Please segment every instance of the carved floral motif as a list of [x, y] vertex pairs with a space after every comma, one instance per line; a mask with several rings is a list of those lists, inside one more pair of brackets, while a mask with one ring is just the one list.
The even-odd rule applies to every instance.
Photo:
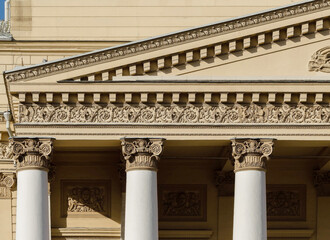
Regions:
[[140, 138], [123, 138], [122, 141], [122, 152], [123, 156], [126, 161], [126, 171], [134, 169], [144, 169], [157, 170], [158, 162], [160, 159], [160, 155], [163, 150], [163, 143], [164, 139]]
[[11, 159], [13, 156], [12, 152], [11, 145], [7, 143], [0, 143], [0, 159]]
[[308, 66], [309, 67], [309, 71], [314, 71], [318, 72], [319, 71], [327, 73], [330, 73], [330, 45], [319, 50], [313, 54]]
[[53, 139], [29, 138], [15, 138], [10, 141], [12, 151], [17, 168], [18, 169], [35, 167], [38, 168], [44, 168], [49, 169], [51, 165], [53, 147], [52, 145]]
[[92, 105], [53, 105], [49, 104], [45, 105], [20, 105], [19, 110], [19, 122], [22, 123], [116, 123], [180, 123], [187, 123], [191, 124], [198, 123], [228, 123], [232, 124], [239, 123], [267, 123], [271, 124], [284, 123], [294, 123], [298, 124], [305, 123], [330, 123], [330, 107], [316, 104], [312, 105], [302, 105], [304, 104], [291, 105], [285, 104], [278, 106], [267, 104], [263, 106], [255, 104], [243, 105], [238, 104], [230, 105], [220, 104], [216, 106], [204, 105], [200, 106], [188, 105], [184, 106], [174, 105], [167, 106], [158, 104], [154, 106], [140, 105], [136, 106], [130, 105], [118, 106], [110, 104], [106, 106], [94, 104]]
[[181, 44], [190, 41], [214, 36], [236, 30], [240, 30], [246, 28], [257, 25], [264, 24], [268, 22], [281, 20], [310, 12], [326, 9], [330, 7], [330, 0], [318, 0], [299, 4], [293, 6], [275, 10], [233, 20], [184, 31], [180, 33], [173, 34], [135, 43], [129, 45], [116, 47], [99, 51], [54, 63], [49, 63], [36, 67], [16, 71], [12, 73], [8, 73], [5, 77], [7, 81], [11, 82], [23, 79], [31, 78], [63, 71], [108, 61], [119, 58], [126, 57], [130, 55], [142, 53], [151, 50], [157, 49], [168, 46]]
[[221, 171], [216, 171], [215, 176], [215, 184], [218, 189], [218, 195], [221, 196], [232, 196], [234, 195], [234, 191], [235, 173], [232, 171], [227, 171], [229, 172]]
[[202, 221], [206, 220], [206, 190], [205, 185], [173, 185], [159, 185], [159, 198], [160, 202], [159, 213], [159, 217], [160, 221], [173, 221], [177, 220], [186, 221]]
[[267, 161], [273, 150], [273, 140], [269, 139], [233, 139], [232, 142], [232, 155], [234, 159], [235, 163], [235, 171], [247, 169], [253, 169], [266, 170], [266, 164], [265, 159]]

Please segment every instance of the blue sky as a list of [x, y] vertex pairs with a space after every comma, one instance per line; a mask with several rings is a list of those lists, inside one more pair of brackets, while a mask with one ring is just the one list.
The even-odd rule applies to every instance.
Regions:
[[0, 0], [0, 19], [3, 20], [4, 18], [4, 1], [6, 0]]

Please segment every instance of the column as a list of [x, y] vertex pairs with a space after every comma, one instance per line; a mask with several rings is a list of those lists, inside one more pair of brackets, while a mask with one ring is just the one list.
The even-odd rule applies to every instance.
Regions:
[[234, 196], [234, 217], [233, 240], [267, 240], [267, 227], [266, 204], [266, 181], [265, 177], [266, 167], [266, 162], [273, 150], [273, 139], [236, 139], [232, 141], [232, 154], [234, 158], [235, 185]]
[[164, 139], [146, 138], [124, 138], [122, 141], [122, 151], [126, 164], [127, 179], [126, 180], [126, 201], [125, 224], [125, 240], [158, 240], [158, 214], [157, 191], [157, 167], [160, 156], [163, 150], [163, 145]]
[[53, 149], [52, 145], [53, 139], [47, 138], [19, 138], [17, 137], [11, 140], [13, 154], [17, 169], [17, 204], [16, 227], [16, 240], [49, 240], [49, 212], [48, 189], [48, 171], [50, 166]]

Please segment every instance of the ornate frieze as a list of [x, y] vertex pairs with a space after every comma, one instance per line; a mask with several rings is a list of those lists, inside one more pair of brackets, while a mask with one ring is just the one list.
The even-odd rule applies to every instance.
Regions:
[[259, 170], [266, 170], [266, 160], [268, 160], [273, 150], [273, 139], [233, 139], [232, 142], [232, 154], [234, 161], [235, 172], [243, 170], [248, 170], [252, 169]]
[[53, 139], [49, 138], [15, 138], [10, 140], [13, 156], [18, 170], [29, 168], [35, 168], [44, 169], [48, 171], [51, 165], [52, 156], [53, 150]]
[[328, 73], [330, 73], [330, 45], [319, 50], [312, 55], [311, 60], [309, 63], [308, 68], [309, 66], [309, 71], [314, 71], [319, 72], [317, 71]]
[[152, 50], [156, 50], [165, 47], [178, 45], [187, 42], [215, 36], [237, 30], [241, 30], [268, 23], [286, 19], [305, 14], [330, 8], [330, 0], [318, 0], [305, 3], [297, 4], [292, 6], [274, 10], [233, 20], [226, 21], [181, 32], [164, 36], [158, 37], [148, 40], [136, 42], [123, 46], [115, 47], [79, 56], [54, 63], [50, 63], [26, 69], [18, 70], [12, 73], [7, 73], [5, 77], [7, 81], [12, 82], [25, 79], [43, 76], [47, 74], [53, 74], [91, 65], [115, 60], [133, 55], [140, 54]]
[[61, 184], [62, 198], [63, 203], [61, 204], [62, 208], [62, 216], [80, 216], [81, 214], [86, 215], [101, 214], [109, 216], [110, 212], [109, 210], [110, 204], [110, 184], [108, 180], [93, 180], [89, 181], [83, 180], [62, 180]]
[[11, 189], [15, 186], [16, 182], [16, 179], [15, 174], [11, 173], [0, 173], [0, 199], [7, 198], [11, 198]]
[[234, 189], [235, 175], [233, 171], [227, 171], [229, 172], [221, 171], [216, 171], [215, 176], [215, 184], [218, 189], [218, 195], [221, 196], [233, 196], [234, 194]]
[[286, 123], [303, 124], [330, 123], [330, 109], [329, 105], [310, 104], [311, 105], [297, 104], [285, 104], [277, 105], [269, 104], [259, 105], [253, 103], [249, 104], [240, 104], [194, 105], [190, 104], [180, 105], [175, 104], [165, 105], [158, 104], [152, 105], [138, 104], [140, 105], [128, 105], [130, 104], [118, 105], [111, 104], [105, 105], [93, 104], [87, 105], [77, 104], [73, 105], [29, 104], [19, 106], [19, 122], [22, 123], [149, 123], [170, 124], [174, 123], [191, 124], [202, 124], [225, 123], [233, 124], [238, 123], [255, 123], [278, 124]]
[[126, 171], [138, 169], [147, 169], [157, 171], [158, 167], [158, 161], [160, 160], [160, 156], [163, 151], [163, 143], [165, 139], [159, 138], [123, 138], [121, 143], [122, 147], [122, 153], [126, 162]]
[[206, 219], [207, 206], [206, 201], [206, 185], [184, 184], [185, 185], [175, 184], [167, 185], [159, 185], [159, 221], [205, 221]]
[[315, 171], [313, 175], [314, 181], [314, 185], [316, 189], [318, 197], [319, 196], [330, 196], [330, 171]]
[[306, 219], [306, 185], [284, 185], [286, 184], [278, 185], [273, 184], [271, 185], [267, 185], [267, 217], [269, 221], [297, 221]]

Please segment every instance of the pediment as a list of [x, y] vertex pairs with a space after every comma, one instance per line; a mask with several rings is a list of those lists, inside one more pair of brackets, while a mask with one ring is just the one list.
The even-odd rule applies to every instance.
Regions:
[[[38, 65], [5, 72], [5, 79], [7, 83], [13, 84], [21, 82], [41, 83], [111, 81], [114, 77], [151, 75], [151, 76], [174, 75], [223, 75], [246, 75], [243, 65], [251, 66], [251, 59], [257, 59], [257, 62], [278, 61], [279, 65], [286, 61], [300, 60], [301, 49], [304, 48], [308, 58], [304, 56], [303, 73], [299, 69], [300, 75], [315, 74], [308, 71], [308, 61], [313, 54], [318, 50], [326, 47], [329, 39], [329, 18], [330, 0], [318, 0], [305, 2], [233, 19], [148, 39], [92, 52]], [[282, 51], [292, 51], [289, 56], [283, 59], [279, 56]], [[279, 70], [275, 67], [273, 71], [265, 71], [270, 75], [279, 75]], [[286, 70], [289, 74], [282, 69], [280, 75], [293, 75], [292, 70]], [[263, 71], [254, 71], [254, 75], [265, 75]], [[239, 72], [231, 70], [239, 68]], [[315, 67], [309, 70], [314, 71]], [[235, 66], [231, 68], [227, 66]]]

